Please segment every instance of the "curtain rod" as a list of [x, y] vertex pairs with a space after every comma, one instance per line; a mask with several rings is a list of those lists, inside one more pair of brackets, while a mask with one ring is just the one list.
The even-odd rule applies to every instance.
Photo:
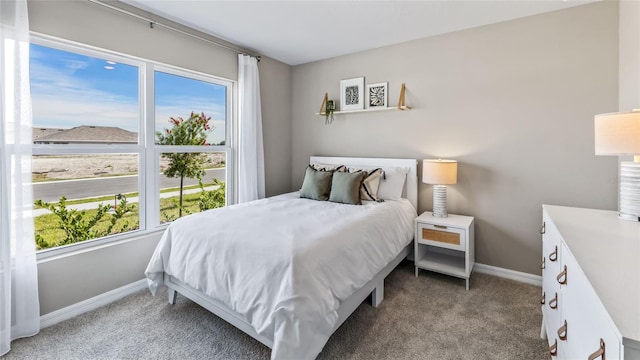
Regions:
[[164, 28], [211, 44], [234, 52], [240, 54], [248, 55], [255, 58], [259, 61], [261, 60], [261, 56], [242, 51], [235, 48], [200, 36], [174, 27], [169, 25], [163, 24], [155, 20], [135, 13], [104, 2], [99, 0], [87, 0], [90, 2], [130, 16], [149, 23], [150, 28], [154, 28], [156, 25]]

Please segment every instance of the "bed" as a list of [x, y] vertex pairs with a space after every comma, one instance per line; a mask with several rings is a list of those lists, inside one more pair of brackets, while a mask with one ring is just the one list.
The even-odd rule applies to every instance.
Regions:
[[389, 169], [407, 169], [406, 178], [399, 198], [380, 202], [365, 202], [361, 205], [348, 205], [300, 198], [296, 192], [190, 215], [175, 221], [165, 231], [145, 271], [152, 294], [163, 284], [168, 287], [169, 303], [174, 304], [177, 292], [197, 303], [272, 349], [271, 359], [314, 359], [331, 335], [370, 294], [373, 306], [377, 307], [384, 298], [384, 278], [410, 253], [417, 202], [417, 163], [415, 159], [391, 159], [324, 157], [310, 157], [310, 163]]

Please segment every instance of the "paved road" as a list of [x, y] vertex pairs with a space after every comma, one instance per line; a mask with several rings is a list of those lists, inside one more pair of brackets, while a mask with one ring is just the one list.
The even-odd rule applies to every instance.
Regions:
[[[34, 183], [34, 200], [40, 199], [46, 202], [54, 202], [59, 200], [60, 196], [64, 195], [68, 199], [77, 199], [109, 195], [114, 195], [119, 193], [138, 192], [138, 175], [131, 176], [122, 176], [72, 180], [62, 181], [55, 181]], [[226, 179], [226, 175], [225, 168], [218, 168], [216, 169], [209, 169], [203, 179], [209, 182], [213, 177], [224, 182]], [[179, 178], [168, 178], [161, 174], [160, 181], [160, 188], [179, 187]], [[185, 186], [198, 184], [197, 179], [191, 179], [185, 178]]]

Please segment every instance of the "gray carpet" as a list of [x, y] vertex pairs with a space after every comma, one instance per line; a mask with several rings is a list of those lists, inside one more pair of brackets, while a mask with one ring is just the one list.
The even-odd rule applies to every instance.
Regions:
[[[405, 261], [387, 277], [384, 302], [377, 309], [364, 302], [330, 339], [318, 359], [548, 359], [545, 341], [538, 338], [541, 315], [538, 301], [540, 288], [486, 275], [473, 273], [470, 290], [466, 292], [463, 280], [423, 271], [417, 279], [414, 275], [412, 263]], [[142, 291], [117, 302], [45, 329], [33, 337], [14, 341], [5, 359], [269, 359], [270, 349], [180, 295], [176, 304], [171, 306], [166, 303], [166, 291], [153, 298], [147, 291]]]

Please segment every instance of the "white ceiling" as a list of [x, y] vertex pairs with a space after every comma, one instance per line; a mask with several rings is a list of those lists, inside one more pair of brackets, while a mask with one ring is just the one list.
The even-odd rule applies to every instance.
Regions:
[[459, 30], [485, 25], [589, 3], [595, 0], [497, 0], [399, 1], [226, 1], [200, 0], [122, 0], [129, 4], [217, 37], [291, 65], [296, 65], [398, 43]]

